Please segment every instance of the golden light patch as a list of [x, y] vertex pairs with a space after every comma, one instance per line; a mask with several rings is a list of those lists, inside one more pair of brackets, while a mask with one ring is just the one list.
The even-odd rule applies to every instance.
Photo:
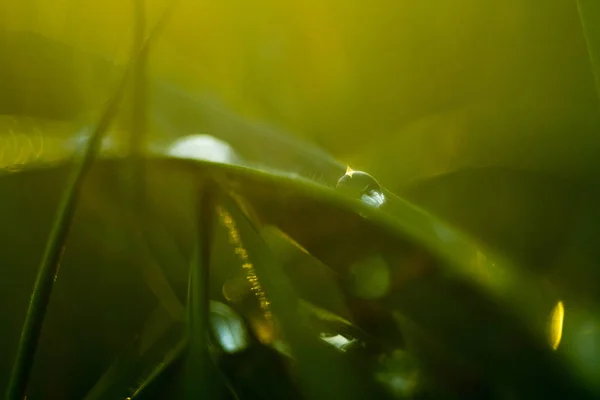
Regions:
[[351, 177], [352, 177], [354, 172], [356, 172], [353, 169], [348, 166], [347, 166], [346, 170], [345, 175], [347, 175]]
[[306, 254], [310, 254], [304, 247], [297, 242], [284, 232], [277, 229], [276, 233], [278, 234], [284, 239], [295, 247], [301, 251]]
[[267, 298], [266, 294], [256, 274], [256, 271], [248, 256], [247, 252], [243, 244], [235, 222], [232, 216], [224, 208], [219, 207], [218, 212], [222, 223], [228, 231], [229, 235], [229, 241], [234, 247], [234, 251], [242, 263], [242, 267], [246, 272], [246, 280], [249, 282], [251, 289], [255, 294], [266, 319], [269, 320], [272, 316], [270, 308], [270, 302]]
[[252, 319], [251, 323], [255, 333], [256, 333], [257, 337], [261, 343], [266, 344], [272, 344], [276, 337], [276, 333], [273, 324], [272, 320], [266, 319], [268, 320]]
[[564, 305], [562, 301], [559, 301], [554, 308], [551, 314], [550, 329], [550, 343], [554, 351], [559, 347], [562, 337], [563, 326], [564, 318]]

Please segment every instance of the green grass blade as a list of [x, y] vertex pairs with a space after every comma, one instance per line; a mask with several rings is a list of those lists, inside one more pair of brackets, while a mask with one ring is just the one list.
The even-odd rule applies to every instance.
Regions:
[[106, 130], [118, 111], [118, 106], [123, 95], [127, 78], [125, 77], [110, 100], [99, 122], [92, 133], [86, 149], [79, 158], [68, 182], [67, 187], [62, 197], [59, 207], [44, 253], [42, 261], [35, 283], [28, 311], [22, 332], [18, 349], [6, 396], [7, 400], [16, 400], [24, 398], [30, 373], [33, 363], [41, 330], [51, 293], [58, 273], [61, 256], [64, 250], [64, 246], [75, 211], [77, 203], [84, 179], [94, 160], [99, 150], [103, 134]]
[[211, 248], [215, 219], [215, 194], [211, 184], [207, 183], [201, 190], [199, 197], [197, 237], [195, 243], [190, 268], [188, 295], [188, 329], [189, 345], [186, 363], [185, 387], [184, 391], [186, 398], [193, 399], [214, 395], [214, 367], [211, 360], [208, 347], [208, 331], [210, 311], [209, 289], [211, 256]]
[[137, 59], [146, 52], [149, 44], [162, 29], [176, 2], [173, 2], [154, 29], [133, 58], [116, 90], [107, 103], [107, 105], [90, 137], [84, 152], [76, 160], [76, 165], [70, 177], [60, 203], [44, 253], [33, 291], [18, 347], [6, 394], [6, 400], [19, 400], [25, 397], [30, 374], [33, 364], [40, 334], [48, 304], [59, 269], [60, 260], [64, 250], [64, 246], [75, 211], [82, 185], [86, 175], [99, 151], [103, 135], [118, 112], [120, 103], [124, 94], [130, 72]]

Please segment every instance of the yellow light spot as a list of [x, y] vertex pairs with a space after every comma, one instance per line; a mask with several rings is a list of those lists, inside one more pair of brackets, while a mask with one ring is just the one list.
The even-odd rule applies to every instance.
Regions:
[[550, 329], [550, 344], [555, 351], [559, 346], [561, 341], [563, 328], [564, 314], [564, 305], [562, 301], [559, 301], [554, 308], [551, 314]]
[[230, 242], [231, 244], [236, 245], [240, 242], [240, 237], [238, 231], [233, 227], [229, 227], [230, 229], [230, 236], [229, 234]]
[[255, 269], [248, 256], [247, 251], [243, 245], [240, 235], [237, 229], [236, 224], [231, 215], [221, 207], [219, 207], [218, 212], [222, 223], [227, 229], [229, 233], [229, 241], [234, 247], [234, 252], [239, 258], [242, 263], [242, 268], [246, 270], [246, 279], [250, 284], [250, 288], [255, 294], [263, 311], [264, 316], [267, 320], [271, 318], [271, 312], [269, 307], [270, 303], [267, 299], [266, 295], [258, 278]]
[[269, 320], [263, 321], [259, 319], [253, 319], [251, 323], [258, 338], [261, 343], [266, 344], [271, 344], [275, 338], [275, 334], [273, 324]]
[[245, 261], [249, 258], [245, 249], [240, 247], [238, 247], [233, 251], [243, 260]]
[[355, 171], [351, 168], [348, 166], [347, 166], [345, 175], [347, 175], [351, 177], [352, 177], [352, 176]]
[[277, 230], [277, 233], [283, 238], [293, 245], [301, 251], [306, 254], [310, 254], [307, 250], [293, 239], [283, 231]]

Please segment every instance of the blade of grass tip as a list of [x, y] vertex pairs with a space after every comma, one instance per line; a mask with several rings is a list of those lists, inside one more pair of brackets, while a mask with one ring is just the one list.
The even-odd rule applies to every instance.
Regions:
[[215, 210], [216, 202], [214, 186], [208, 179], [200, 188], [196, 239], [189, 271], [188, 294], [188, 332], [189, 342], [188, 357], [186, 365], [185, 390], [185, 397], [191, 399], [206, 398], [215, 394], [212, 376], [214, 372], [208, 349], [208, 330], [210, 311], [209, 287], [211, 256], [211, 246], [216, 214]]
[[339, 354], [327, 344], [318, 339], [319, 333], [312, 330], [301, 320], [299, 310], [299, 299], [292, 284], [275, 256], [271, 251], [254, 223], [243, 211], [237, 200], [231, 197], [226, 197], [224, 203], [237, 223], [240, 234], [254, 235], [254, 238], [247, 237], [248, 253], [253, 260], [258, 277], [261, 281], [268, 296], [270, 309], [277, 321], [296, 361], [298, 375], [306, 397], [312, 399], [329, 399], [334, 398], [357, 399], [370, 398], [361, 386], [359, 378], [350, 367], [343, 362]]

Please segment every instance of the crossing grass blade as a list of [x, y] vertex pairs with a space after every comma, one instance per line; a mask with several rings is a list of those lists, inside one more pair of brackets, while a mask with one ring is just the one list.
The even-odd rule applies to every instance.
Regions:
[[310, 399], [327, 399], [336, 398], [355, 399], [368, 398], [368, 394], [360, 384], [360, 377], [356, 376], [351, 364], [342, 361], [340, 353], [319, 339], [319, 332], [315, 332], [302, 318], [299, 308], [299, 299], [292, 283], [285, 273], [277, 258], [269, 248], [254, 222], [245, 214], [237, 201], [230, 197], [225, 197], [223, 204], [235, 219], [241, 235], [248, 244], [248, 254], [253, 260], [258, 277], [265, 289], [276, 325], [281, 331], [295, 361], [295, 368], [303, 394]]
[[98, 400], [116, 398], [137, 398], [168, 368], [182, 355], [187, 343], [184, 326], [181, 322], [173, 320], [168, 311], [160, 305], [149, 318], [141, 334], [126, 347], [88, 393], [83, 400]]

